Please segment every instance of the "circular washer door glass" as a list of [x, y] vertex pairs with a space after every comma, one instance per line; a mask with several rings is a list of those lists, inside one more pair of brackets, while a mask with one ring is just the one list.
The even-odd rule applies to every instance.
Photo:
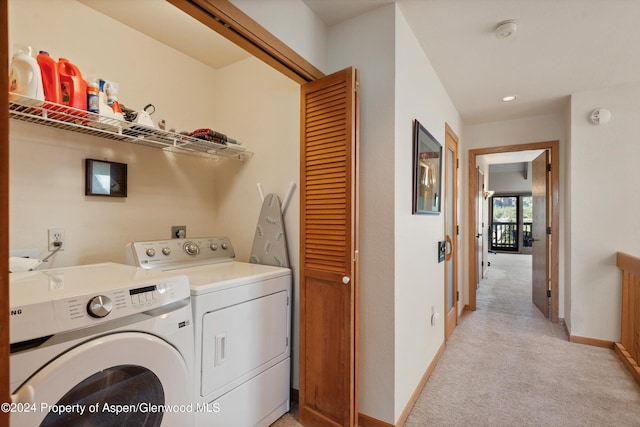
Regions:
[[93, 426], [110, 427], [133, 426], [156, 427], [161, 425], [163, 412], [146, 409], [165, 404], [163, 388], [161, 383], [157, 376], [147, 368], [135, 365], [120, 365], [103, 370], [88, 377], [65, 394], [55, 405], [56, 407], [83, 408], [83, 411], [75, 410], [55, 412], [50, 412], [40, 425], [44, 427]]

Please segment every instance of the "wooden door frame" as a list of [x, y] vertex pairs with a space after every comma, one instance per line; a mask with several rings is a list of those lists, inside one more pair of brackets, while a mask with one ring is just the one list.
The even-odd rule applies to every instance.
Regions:
[[551, 321], [555, 323], [560, 322], [559, 312], [559, 177], [559, 140], [476, 149], [469, 150], [468, 171], [468, 213], [468, 249], [469, 275], [468, 279], [469, 311], [476, 311], [476, 295], [475, 276], [477, 268], [475, 256], [475, 214], [471, 214], [477, 209], [476, 202], [477, 183], [476, 168], [477, 156], [499, 153], [517, 152], [531, 150], [549, 150], [551, 158], [550, 197], [548, 201], [549, 206], [551, 230], [550, 266]]
[[298, 83], [302, 84], [323, 77], [325, 74], [319, 70], [237, 7], [228, 0], [167, 0], [167, 1], [237, 45]]
[[[452, 197], [452, 202], [453, 210], [451, 217], [453, 222], [452, 227], [452, 258], [453, 286], [453, 309], [455, 313], [455, 318], [449, 320], [448, 301], [448, 274], [445, 260], [444, 288], [445, 326], [445, 342], [457, 325], [459, 316], [458, 315], [459, 302], [457, 297], [457, 293], [459, 288], [458, 277], [459, 242], [458, 227], [458, 185], [458, 172], [459, 160], [458, 147], [459, 139], [448, 123], [445, 123], [445, 160], [451, 146], [455, 157], [452, 162], [453, 166], [453, 189], [448, 188], [446, 179], [445, 177], [446, 198]], [[446, 218], [449, 213], [445, 212], [445, 226], [444, 233], [447, 234], [447, 229]], [[445, 198], [445, 210], [447, 204]], [[444, 174], [448, 174], [447, 170]]]
[[[0, 379], [1, 399], [3, 403], [10, 402], [10, 372], [9, 363], [10, 355], [9, 294], [9, 179], [9, 108], [8, 93], [5, 89], [0, 96], [2, 98], [0, 112], [0, 154]], [[8, 1], [0, 0], [0, 19], [3, 25], [0, 34], [0, 44], [2, 63], [0, 73], [0, 81], [8, 82]], [[9, 425], [9, 411], [0, 411], [0, 425]]]

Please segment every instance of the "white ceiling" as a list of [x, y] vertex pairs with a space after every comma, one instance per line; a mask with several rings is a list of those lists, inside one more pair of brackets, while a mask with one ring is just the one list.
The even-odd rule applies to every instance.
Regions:
[[[570, 94], [640, 81], [640, 55], [637, 47], [640, 42], [640, 0], [303, 0], [328, 26], [389, 3], [397, 2], [465, 123], [472, 124], [562, 112]], [[153, 0], [78, 0], [215, 68], [219, 68], [249, 56], [246, 52], [189, 17], [165, 1]], [[518, 31], [513, 38], [498, 40], [493, 31], [497, 23], [506, 19], [516, 19], [520, 25]], [[512, 94], [519, 96], [515, 102], [503, 103], [500, 98]]]
[[524, 151], [501, 153], [488, 154], [480, 156], [490, 164], [505, 164], [523, 162], [529, 162], [533, 160], [541, 154], [544, 150], [528, 150]]
[[[472, 124], [561, 112], [568, 101], [569, 94], [640, 81], [640, 55], [637, 47], [640, 42], [640, 1], [636, 0], [396, 0], [453, 102], [466, 124]], [[334, 24], [355, 14], [375, 8], [392, 0], [304, 0], [327, 24]], [[518, 20], [518, 32], [512, 38], [499, 40], [495, 37], [494, 30], [497, 23], [508, 19]], [[500, 101], [505, 95], [518, 95], [516, 101], [505, 103]]]
[[[640, 81], [640, 0], [302, 0], [328, 27], [390, 3], [397, 3], [438, 75], [465, 124], [474, 124], [562, 112], [571, 94], [628, 83]], [[166, 1], [152, 0], [77, 0], [216, 69], [249, 57], [248, 53], [185, 14]], [[519, 152], [486, 156], [489, 165], [531, 161], [537, 152]], [[509, 39], [497, 39], [493, 31], [498, 22], [514, 18], [518, 23], [518, 32]], [[517, 99], [509, 104], [500, 100], [507, 95], [517, 95]]]
[[90, 7], [189, 56], [217, 69], [249, 57], [250, 54], [225, 38], [164, 0], [76, 0]]

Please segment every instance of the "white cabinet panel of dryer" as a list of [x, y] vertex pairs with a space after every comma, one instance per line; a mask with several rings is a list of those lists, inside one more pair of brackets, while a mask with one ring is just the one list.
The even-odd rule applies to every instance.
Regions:
[[205, 396], [236, 380], [250, 378], [255, 370], [257, 374], [261, 366], [288, 352], [289, 343], [288, 334], [288, 296], [286, 291], [276, 293], [207, 313], [203, 316], [202, 339], [202, 372], [201, 395]]

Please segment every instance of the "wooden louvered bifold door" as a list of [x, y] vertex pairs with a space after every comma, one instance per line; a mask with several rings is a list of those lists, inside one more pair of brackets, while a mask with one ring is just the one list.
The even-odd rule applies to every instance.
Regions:
[[356, 238], [357, 196], [357, 71], [350, 68], [301, 86], [301, 237], [300, 318], [300, 420], [306, 426], [353, 426], [357, 421], [356, 387], [357, 299], [357, 242]]

